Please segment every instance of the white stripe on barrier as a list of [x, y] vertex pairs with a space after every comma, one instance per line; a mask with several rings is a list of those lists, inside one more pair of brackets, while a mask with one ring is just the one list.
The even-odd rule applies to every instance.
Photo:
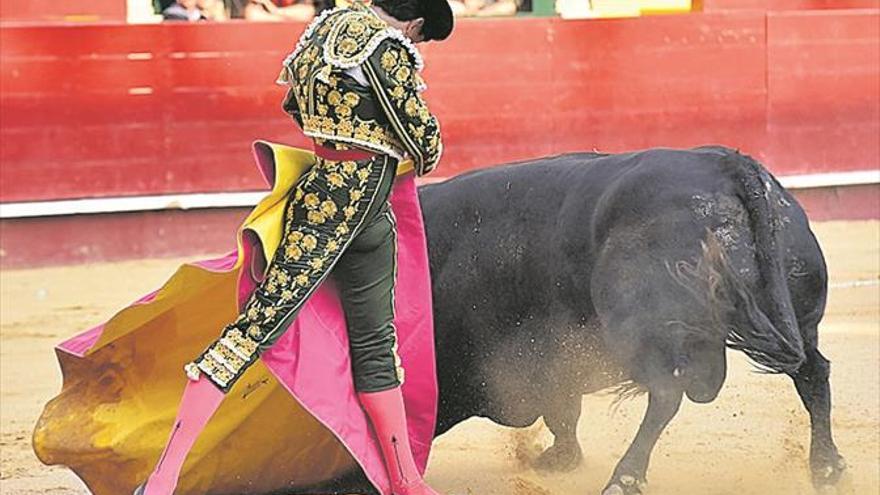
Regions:
[[872, 280], [858, 280], [829, 283], [828, 287], [832, 289], [844, 289], [853, 288], [868, 287], [872, 287], [880, 285], [880, 280], [874, 279]]
[[791, 189], [803, 189], [859, 185], [867, 185], [880, 183], [880, 169], [869, 170], [845, 172], [827, 173], [797, 175], [778, 177], [784, 187]]
[[[224, 192], [154, 195], [44, 201], [0, 203], [0, 219], [86, 214], [149, 211], [180, 209], [178, 210], [213, 208], [246, 207], [254, 206], [269, 191], [249, 191], [245, 192]], [[880, 183], [880, 170], [861, 171], [818, 174], [796, 175], [778, 178], [783, 185], [790, 189], [803, 189], [844, 186], [876, 184]], [[444, 180], [427, 178], [419, 179], [419, 183], [431, 183]]]
[[246, 207], [254, 206], [268, 191], [204, 193], [116, 197], [30, 202], [6, 203], [0, 204], [0, 219], [84, 214], [130, 212], [178, 209], [182, 210], [207, 208]]

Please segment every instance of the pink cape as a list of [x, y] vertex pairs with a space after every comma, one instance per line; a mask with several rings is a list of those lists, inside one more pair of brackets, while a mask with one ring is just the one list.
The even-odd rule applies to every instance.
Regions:
[[[331, 283], [325, 282], [306, 303], [295, 321], [275, 345], [260, 358], [282, 385], [304, 408], [339, 439], [381, 494], [390, 494], [390, 486], [377, 442], [357, 398], [352, 379], [345, 319], [338, 296]], [[406, 372], [403, 390], [414, 457], [421, 473], [425, 470], [435, 429], [437, 397], [430, 277], [424, 226], [413, 173], [398, 173], [389, 202], [398, 221], [398, 270], [395, 293], [395, 321], [399, 343], [398, 351]], [[238, 305], [242, 306], [256, 286], [266, 266], [266, 236], [246, 226], [241, 231], [239, 249], [220, 258], [194, 262], [199, 268], [217, 273], [227, 273], [238, 269]], [[288, 147], [259, 141], [254, 144], [254, 157], [267, 184], [278, 192], [276, 180], [280, 175], [296, 173], [280, 169], [285, 166], [281, 151]], [[106, 326], [101, 325], [57, 345], [59, 351], [82, 358], [96, 345]], [[159, 290], [141, 298], [129, 307], [150, 304]]]

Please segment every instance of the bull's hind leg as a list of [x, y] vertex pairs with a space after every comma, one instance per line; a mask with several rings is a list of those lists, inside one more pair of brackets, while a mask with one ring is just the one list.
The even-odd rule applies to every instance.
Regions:
[[569, 471], [575, 469], [581, 462], [583, 458], [582, 451], [576, 435], [577, 424], [581, 414], [582, 398], [580, 394], [562, 392], [555, 400], [551, 401], [547, 412], [543, 415], [545, 423], [554, 436], [554, 443], [534, 461], [533, 466], [537, 469], [551, 471]]
[[832, 438], [830, 413], [831, 409], [831, 397], [829, 381], [830, 369], [829, 361], [822, 355], [816, 347], [812, 346], [806, 349], [806, 360], [797, 373], [792, 375], [796, 388], [810, 416], [811, 422], [811, 439], [810, 464], [814, 486], [823, 487], [837, 483], [845, 469], [846, 464]]
[[641, 425], [635, 438], [622, 459], [618, 463], [610, 480], [601, 495], [632, 495], [641, 494], [646, 481], [646, 473], [652, 450], [663, 431], [680, 408], [683, 392], [677, 387], [659, 385], [650, 389], [648, 406]]

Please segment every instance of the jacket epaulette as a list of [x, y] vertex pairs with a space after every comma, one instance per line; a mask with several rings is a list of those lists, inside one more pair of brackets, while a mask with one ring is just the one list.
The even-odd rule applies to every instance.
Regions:
[[374, 15], [360, 10], [352, 10], [348, 9], [335, 19], [329, 31], [323, 47], [323, 59], [329, 64], [337, 68], [346, 69], [361, 65], [376, 49], [385, 39], [398, 37], [400, 31], [393, 29]]

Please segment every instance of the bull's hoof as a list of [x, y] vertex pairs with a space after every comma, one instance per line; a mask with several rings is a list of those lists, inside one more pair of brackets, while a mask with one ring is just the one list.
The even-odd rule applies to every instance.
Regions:
[[839, 495], [839, 493], [836, 485], [828, 485], [821, 487], [817, 487], [814, 492], [818, 495]]
[[836, 455], [834, 459], [823, 462], [814, 462], [811, 467], [812, 471], [812, 480], [815, 488], [820, 492], [836, 485], [840, 480], [846, 469], [847, 465], [843, 457]]
[[580, 447], [577, 443], [554, 444], [538, 456], [532, 463], [532, 467], [537, 470], [546, 471], [565, 472], [574, 470], [580, 465], [583, 459], [583, 455]]
[[621, 475], [615, 480], [609, 483], [609, 485], [603, 490], [602, 495], [643, 495], [646, 488], [646, 482], [630, 475]]

